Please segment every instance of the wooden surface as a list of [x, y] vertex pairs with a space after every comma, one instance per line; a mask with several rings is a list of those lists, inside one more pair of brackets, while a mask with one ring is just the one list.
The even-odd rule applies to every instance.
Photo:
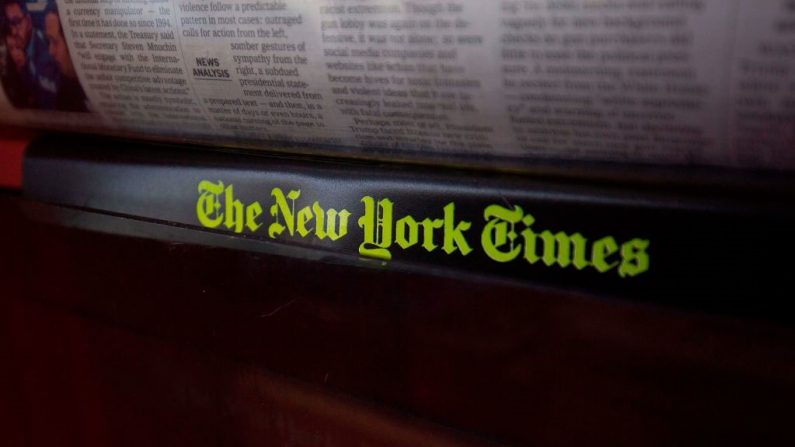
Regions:
[[794, 445], [795, 435], [791, 428], [795, 395], [795, 330], [763, 322], [687, 313], [555, 291], [335, 265], [235, 251], [98, 234], [29, 221], [22, 213], [23, 199], [7, 194], [0, 196], [0, 282], [3, 286], [0, 301], [0, 427], [11, 445], [463, 445], [487, 442], [541, 446], [768, 445]]
[[28, 145], [33, 139], [36, 134], [35, 132], [21, 129], [0, 126], [0, 188], [11, 189], [21, 189], [22, 185], [23, 161], [24, 155]]

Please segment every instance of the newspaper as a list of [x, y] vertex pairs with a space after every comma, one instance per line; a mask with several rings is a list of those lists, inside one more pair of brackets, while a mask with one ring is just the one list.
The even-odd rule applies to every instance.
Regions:
[[4, 0], [0, 48], [0, 121], [17, 125], [64, 128], [253, 147], [266, 141], [300, 142], [326, 148], [352, 148], [362, 154], [377, 149], [396, 156], [425, 157], [468, 156], [474, 159], [566, 159], [778, 169], [795, 169], [795, 0], [410, 0], [56, 0]]

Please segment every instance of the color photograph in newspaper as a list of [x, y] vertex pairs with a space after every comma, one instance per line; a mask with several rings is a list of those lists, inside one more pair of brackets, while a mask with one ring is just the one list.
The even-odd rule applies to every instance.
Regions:
[[0, 33], [2, 37], [0, 44], [0, 80], [9, 102], [16, 108], [85, 112], [89, 111], [88, 102], [84, 91], [78, 79], [66, 42], [61, 20], [55, 0], [38, 0], [34, 2], [23, 0], [3, 0], [3, 13], [0, 17]]

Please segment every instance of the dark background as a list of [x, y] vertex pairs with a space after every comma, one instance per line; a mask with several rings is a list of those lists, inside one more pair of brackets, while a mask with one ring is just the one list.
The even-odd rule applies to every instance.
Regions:
[[541, 446], [576, 445], [790, 445], [795, 439], [791, 426], [795, 389], [794, 330], [786, 326], [743, 317], [713, 316], [560, 291], [470, 279], [432, 276], [330, 264], [255, 253], [102, 234], [44, 223], [26, 216], [56, 212], [54, 207], [28, 201], [12, 191], [0, 195], [0, 429], [4, 445], [442, 445], [499, 443]]

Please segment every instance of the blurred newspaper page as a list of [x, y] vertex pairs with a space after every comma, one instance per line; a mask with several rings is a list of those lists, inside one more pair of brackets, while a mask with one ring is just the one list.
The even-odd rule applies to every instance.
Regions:
[[311, 143], [333, 154], [334, 146], [377, 157], [443, 160], [450, 156], [475, 160], [570, 159], [782, 169], [795, 169], [795, 0], [454, 0], [436, 1], [86, 0], [3, 0], [0, 51], [0, 121], [19, 125], [74, 129], [252, 147], [267, 141]]

